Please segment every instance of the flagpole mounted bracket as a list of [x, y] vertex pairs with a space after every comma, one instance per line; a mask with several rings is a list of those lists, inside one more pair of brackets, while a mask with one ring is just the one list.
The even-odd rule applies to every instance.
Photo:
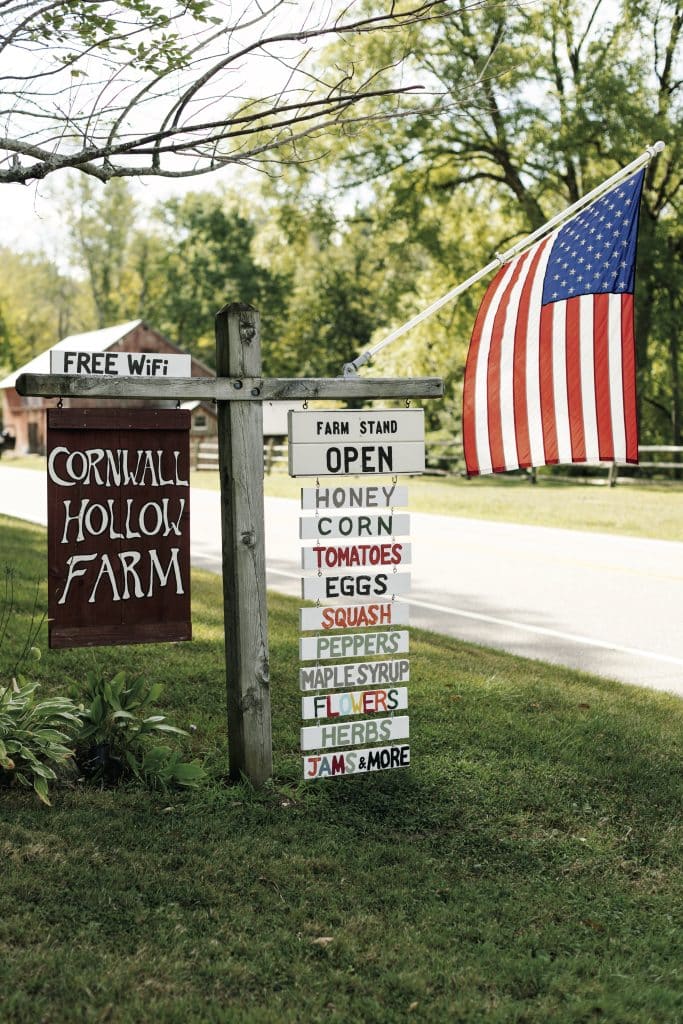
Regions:
[[375, 349], [368, 349], [353, 360], [343, 365], [343, 377], [348, 378], [356, 378], [358, 375], [357, 371], [362, 366], [370, 362], [375, 353]]

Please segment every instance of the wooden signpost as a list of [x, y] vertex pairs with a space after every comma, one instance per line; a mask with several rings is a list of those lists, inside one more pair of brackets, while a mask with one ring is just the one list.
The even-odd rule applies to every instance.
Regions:
[[[267, 401], [434, 398], [444, 394], [441, 378], [402, 379], [357, 377], [273, 379], [261, 377], [259, 315], [252, 307], [237, 303], [224, 307], [216, 317], [217, 378], [173, 377], [164, 374], [110, 375], [99, 372], [84, 373], [23, 374], [16, 383], [18, 393], [25, 396], [117, 399], [191, 400], [196, 398], [217, 401], [223, 548], [223, 579], [229, 756], [231, 778], [247, 777], [255, 786], [264, 783], [272, 774], [272, 753], [265, 574], [262, 430], [262, 402]], [[385, 652], [389, 657], [404, 649], [400, 632], [372, 633], [350, 635], [322, 636], [313, 643], [345, 640], [348, 653], [359, 659], [384, 653], [387, 636], [395, 637], [396, 648]], [[373, 770], [405, 755], [401, 745], [388, 748], [367, 747], [347, 756], [348, 770]], [[368, 666], [361, 659], [356, 665], [330, 666], [334, 679], [347, 679], [346, 687], [368, 685], [359, 678], [379, 677], [380, 661]], [[403, 434], [391, 431], [370, 436], [370, 445], [378, 450], [370, 456], [358, 455], [361, 463], [377, 458], [384, 465], [389, 457], [378, 449], [390, 447]], [[370, 503], [344, 507], [382, 510], [393, 506], [378, 487], [367, 487]], [[342, 450], [358, 444], [341, 435], [340, 467], [353, 461], [352, 452]], [[386, 669], [388, 684], [400, 681], [392, 676], [396, 662]], [[313, 689], [320, 667], [310, 670]], [[334, 504], [336, 487], [328, 489], [329, 501]], [[354, 672], [359, 681], [350, 681]]]

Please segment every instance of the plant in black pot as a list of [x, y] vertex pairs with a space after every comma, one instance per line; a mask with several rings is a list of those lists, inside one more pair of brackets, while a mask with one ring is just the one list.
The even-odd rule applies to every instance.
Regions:
[[81, 701], [81, 728], [76, 740], [76, 760], [83, 774], [88, 780], [107, 785], [114, 785], [127, 778], [134, 778], [154, 788], [165, 789], [172, 785], [195, 787], [205, 778], [204, 770], [198, 762], [184, 762], [166, 745], [155, 745], [154, 740], [170, 734], [187, 735], [186, 731], [168, 723], [165, 715], [149, 713], [163, 691], [161, 684], [147, 684], [141, 677], [128, 681], [125, 671], [120, 671], [110, 681], [94, 672], [89, 673], [83, 690], [72, 688], [71, 695]]

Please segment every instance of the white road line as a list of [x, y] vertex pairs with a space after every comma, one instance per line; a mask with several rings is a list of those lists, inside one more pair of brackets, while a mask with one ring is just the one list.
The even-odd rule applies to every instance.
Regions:
[[[432, 611], [513, 628], [527, 632], [621, 653], [658, 661], [683, 667], [683, 659], [599, 640], [592, 638], [510, 620], [410, 598], [404, 601], [410, 605]], [[298, 574], [270, 568], [267, 572], [293, 579], [301, 579]]]
[[471, 619], [514, 628], [532, 633], [574, 642], [578, 644], [600, 648], [676, 665], [683, 666], [683, 659], [640, 649], [625, 646], [580, 635], [568, 633], [539, 626], [535, 626], [510, 620], [421, 601], [412, 599], [407, 599], [406, 603], [430, 610], [441, 612]]

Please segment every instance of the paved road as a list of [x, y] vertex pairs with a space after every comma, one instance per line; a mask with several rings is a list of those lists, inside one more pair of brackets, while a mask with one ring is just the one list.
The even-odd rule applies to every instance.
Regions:
[[[463, 639], [636, 684], [683, 693], [683, 543], [659, 541], [413, 513], [412, 517], [413, 579], [409, 599], [412, 623]], [[299, 595], [298, 507], [292, 500], [266, 498], [268, 587], [295, 595]], [[38, 472], [0, 467], [0, 512], [41, 523], [45, 522], [44, 476]], [[220, 570], [220, 525], [218, 496], [215, 492], [192, 490], [192, 563], [216, 572]]]

